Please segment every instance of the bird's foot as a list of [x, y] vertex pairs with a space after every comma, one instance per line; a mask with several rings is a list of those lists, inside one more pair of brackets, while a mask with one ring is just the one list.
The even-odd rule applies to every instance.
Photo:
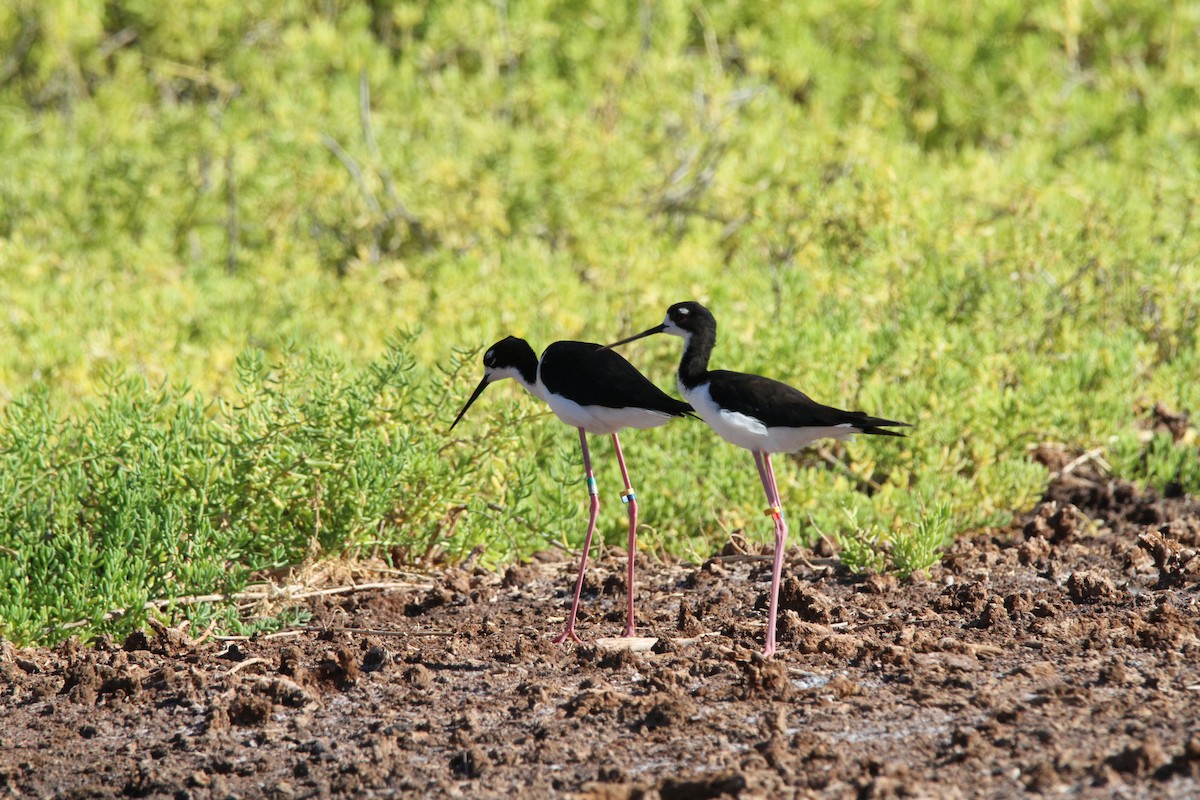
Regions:
[[552, 641], [556, 644], [561, 644], [569, 639], [576, 643], [582, 644], [582, 640], [575, 632], [573, 626], [568, 628], [561, 634]]

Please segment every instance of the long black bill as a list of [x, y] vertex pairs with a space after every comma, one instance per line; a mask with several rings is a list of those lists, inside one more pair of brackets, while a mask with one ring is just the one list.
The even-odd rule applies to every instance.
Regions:
[[630, 342], [662, 332], [666, 329], [666, 323], [661, 324], [643, 332], [611, 344], [605, 345], [602, 349], [611, 349]]
[[468, 409], [477, 399], [489, 384], [489, 379], [485, 376], [478, 385], [468, 400], [451, 425], [449, 431], [453, 429], [463, 417]]

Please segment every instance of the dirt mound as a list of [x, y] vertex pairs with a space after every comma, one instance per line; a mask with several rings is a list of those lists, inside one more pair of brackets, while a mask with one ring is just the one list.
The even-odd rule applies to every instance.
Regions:
[[[763, 559], [740, 552], [699, 565], [647, 565], [639, 572], [640, 633], [661, 638], [651, 653], [551, 644], [570, 600], [572, 563], [525, 564], [505, 574], [448, 572], [430, 592], [359, 595], [314, 601], [314, 619], [328, 621], [329, 630], [199, 644], [165, 627], [118, 643], [22, 650], [0, 643], [0, 789], [13, 796], [222, 798], [249, 797], [401, 796], [651, 798], [788, 797], [1016, 797], [1038, 794], [1133, 798], [1200, 797], [1200, 624], [1196, 614], [1200, 504], [1187, 497], [1167, 497], [1079, 471], [1056, 482], [1039, 508], [1004, 534], [957, 542], [927, 580], [905, 582], [789, 563], [781, 596], [780, 655], [769, 662], [758, 657], [764, 614], [755, 608], [769, 580]], [[620, 559], [611, 558], [590, 569], [579, 630], [590, 641], [620, 633], [622, 593], [604, 590]]]

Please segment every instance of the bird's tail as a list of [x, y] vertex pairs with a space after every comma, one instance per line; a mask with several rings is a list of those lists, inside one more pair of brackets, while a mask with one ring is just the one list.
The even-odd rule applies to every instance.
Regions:
[[913, 427], [909, 423], [868, 416], [864, 415], [863, 419], [856, 421], [855, 425], [862, 434], [901, 437], [905, 437], [906, 434], [896, 431], [888, 430], [889, 427]]
[[869, 426], [860, 430], [861, 433], [875, 435], [899, 437], [906, 437], [906, 434], [880, 427], [874, 426]]

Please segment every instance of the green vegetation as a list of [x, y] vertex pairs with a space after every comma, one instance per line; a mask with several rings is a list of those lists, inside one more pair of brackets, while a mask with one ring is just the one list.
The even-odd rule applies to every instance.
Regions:
[[[1038, 497], [1047, 475], [1025, 455], [1031, 441], [1125, 448], [1136, 411], [1158, 402], [1193, 412], [1200, 404], [1200, 227], [1194, 222], [1200, 192], [1200, 5], [1142, 0], [977, 3], [960, 7], [884, 2], [409, 3], [17, 0], [0, 6], [0, 403], [0, 634], [21, 641], [58, 638], [72, 620], [91, 620], [83, 634], [141, 625], [144, 600], [236, 589], [252, 571], [330, 554], [369, 552], [400, 560], [453, 559], [484, 542], [489, 564], [556, 543], [578, 547], [585, 511], [575, 435], [514, 390], [491, 390], [450, 437], [445, 428], [478, 376], [477, 349], [513, 332], [539, 348], [557, 338], [609, 340], [657, 322], [671, 301], [704, 300], [722, 323], [715, 364], [784, 378], [821, 400], [915, 422], [910, 439], [850, 443], [841, 469], [812, 454], [779, 463], [780, 489], [797, 533], [827, 532], [858, 567], [919, 571], [954, 534], [1003, 521]], [[735, 527], [766, 538], [752, 461], [693, 422], [625, 437], [651, 548], [704, 557]], [[679, 342], [654, 339], [625, 351], [649, 375], [669, 387]], [[615, 467], [598, 440], [603, 533], [621, 540]], [[1194, 483], [1194, 444], [1151, 458]], [[224, 608], [188, 607], [186, 614], [231, 617]], [[120, 620], [101, 621], [108, 608], [136, 609]]]
[[1153, 487], [1170, 496], [1181, 494], [1200, 495], [1200, 453], [1195, 442], [1175, 442], [1169, 433], [1155, 433], [1148, 442], [1143, 444], [1136, 435], [1126, 433], [1116, 437], [1110, 448], [1110, 456], [1114, 473]]
[[[470, 492], [487, 460], [513, 444], [513, 436], [495, 436], [479, 448], [445, 451], [444, 442], [428, 434], [427, 422], [404, 412], [414, 406], [436, 411], [446, 405], [435, 384], [410, 379], [415, 364], [405, 352], [411, 338], [392, 344], [380, 360], [351, 375], [334, 358], [288, 354], [270, 366], [261, 351], [249, 350], [236, 363], [237, 386], [232, 402], [204, 403], [193, 391], [149, 387], [142, 378], [113, 378], [78, 415], [60, 418], [42, 388], [9, 405], [0, 432], [0, 524], [7, 534], [0, 613], [9, 634], [22, 641], [59, 633], [73, 619], [89, 620], [95, 631], [128, 627], [126, 619], [105, 620], [110, 609], [142, 610], [149, 601], [174, 597], [190, 588], [229, 593], [243, 587], [252, 571], [294, 566], [311, 554], [403, 546], [398, 558], [419, 562], [437, 551], [454, 558], [494, 529], [486, 501]], [[520, 513], [532, 492], [530, 475], [520, 473], [493, 499], [514, 498], [513, 513]], [[222, 614], [226, 623], [236, 624], [230, 608], [200, 607], [195, 616]], [[456, 538], [444, 542], [446, 529], [462, 525]], [[503, 542], [493, 542], [495, 553], [507, 552]]]

